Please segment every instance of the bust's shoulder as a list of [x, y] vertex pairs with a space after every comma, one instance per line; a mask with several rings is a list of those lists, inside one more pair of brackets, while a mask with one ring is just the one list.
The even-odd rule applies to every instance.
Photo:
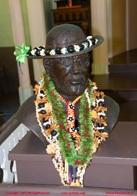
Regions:
[[35, 114], [35, 106], [34, 102], [36, 99], [36, 95], [33, 95], [27, 99], [20, 107], [18, 111], [15, 115], [16, 118], [21, 121], [22, 120], [25, 118], [25, 119], [29, 117], [29, 118], [33, 116], [34, 118]]
[[93, 102], [94, 106], [99, 106], [106, 108], [106, 121], [107, 125], [104, 130], [105, 131], [108, 133], [110, 133], [112, 129], [117, 121], [119, 114], [120, 109], [118, 103], [113, 99], [105, 94], [103, 91], [99, 90], [95, 82], [91, 82], [93, 89], [92, 88], [93, 94]]
[[47, 145], [46, 141], [42, 133], [41, 132], [40, 126], [39, 125], [37, 121], [36, 114], [35, 103], [34, 103], [36, 99], [36, 95], [32, 95], [34, 96], [29, 97], [20, 107], [16, 114], [13, 116], [27, 127], [42, 141], [45, 146]]

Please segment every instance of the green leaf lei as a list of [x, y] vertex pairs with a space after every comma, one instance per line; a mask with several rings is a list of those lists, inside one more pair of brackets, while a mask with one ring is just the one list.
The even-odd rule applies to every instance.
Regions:
[[[91, 108], [89, 108], [89, 104], [87, 99], [86, 97], [86, 93], [84, 92], [80, 101], [79, 118], [80, 128], [81, 140], [81, 144], [79, 152], [75, 151], [75, 146], [71, 137], [71, 135], [68, 131], [69, 128], [67, 123], [67, 119], [65, 115], [63, 106], [53, 83], [49, 76], [48, 76], [44, 70], [43, 75], [44, 90], [49, 102], [51, 103], [53, 111], [53, 115], [54, 121], [59, 127], [57, 130], [59, 134], [58, 138], [61, 148], [62, 153], [65, 160], [67, 160], [68, 164], [74, 166], [85, 166], [89, 161], [92, 155], [92, 146], [94, 142], [93, 139], [93, 132], [92, 123], [91, 112]], [[87, 86], [87, 91], [89, 95], [91, 104], [92, 104], [92, 86], [91, 81], [89, 78], [88, 88]]]

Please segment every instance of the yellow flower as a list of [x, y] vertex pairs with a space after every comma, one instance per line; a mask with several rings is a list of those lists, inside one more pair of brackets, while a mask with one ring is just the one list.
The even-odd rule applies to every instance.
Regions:
[[46, 149], [46, 150], [48, 154], [55, 153], [56, 152], [56, 148], [55, 145], [51, 144], [49, 144]]
[[80, 187], [81, 185], [78, 179], [77, 178], [75, 183], [73, 182], [69, 185], [71, 186], [76, 186]]
[[41, 74], [39, 79], [42, 80], [43, 76]]
[[101, 141], [105, 141], [108, 136], [108, 133], [106, 132], [104, 132], [100, 134]]
[[53, 117], [52, 114], [47, 112], [48, 113], [44, 114], [38, 113], [38, 118], [40, 121], [44, 118], [47, 120]]
[[52, 130], [54, 130], [58, 128], [59, 126], [55, 124], [50, 124], [50, 128], [45, 130], [44, 129], [44, 133], [47, 134], [45, 135], [49, 137]]
[[39, 87], [40, 86], [36, 84], [33, 90], [35, 91], [35, 95], [39, 94], [38, 93]]
[[37, 101], [36, 99], [37, 104], [42, 103], [46, 103], [47, 101], [47, 97], [46, 96], [41, 99], [41, 98], [37, 96]]
[[100, 107], [96, 107], [95, 110], [98, 114], [99, 111], [102, 111], [103, 114], [106, 110], [107, 112], [107, 108], [102, 106], [98, 106]]
[[94, 110], [92, 110], [91, 113], [91, 117], [93, 118], [97, 118], [97, 112]]
[[92, 147], [92, 154], [95, 153], [99, 145], [98, 139], [96, 138], [94, 138], [94, 143]]
[[52, 110], [52, 105], [48, 102], [45, 104], [45, 108], [46, 112], [50, 113]]

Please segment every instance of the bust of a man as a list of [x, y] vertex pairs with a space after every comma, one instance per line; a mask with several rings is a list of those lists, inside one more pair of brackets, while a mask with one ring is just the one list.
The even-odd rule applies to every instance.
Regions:
[[[21, 110], [15, 117], [28, 126], [42, 141], [46, 147], [47, 153], [51, 154], [52, 160], [56, 169], [57, 169], [61, 178], [61, 182], [65, 185], [74, 186], [83, 186], [83, 176], [87, 167], [90, 163], [92, 158], [92, 154], [95, 153], [100, 143], [106, 139], [117, 119], [118, 113], [118, 105], [110, 98], [105, 96], [103, 92], [99, 92], [95, 83], [88, 78], [89, 74], [90, 60], [89, 52], [103, 42], [103, 38], [100, 36], [90, 36], [86, 38], [82, 30], [74, 25], [67, 24], [63, 25], [60, 25], [54, 28], [48, 33], [46, 41], [46, 46], [35, 48], [31, 51], [29, 51], [30, 58], [43, 58], [43, 62], [45, 70], [42, 75], [39, 85], [36, 85], [34, 90], [36, 95], [35, 102], [35, 108], [32, 102], [32, 97], [22, 106], [24, 112], [27, 110], [29, 105], [31, 113], [23, 112], [24, 116], [20, 116]], [[45, 141], [49, 142], [48, 147]], [[27, 120], [28, 114], [29, 116], [29, 120]]]

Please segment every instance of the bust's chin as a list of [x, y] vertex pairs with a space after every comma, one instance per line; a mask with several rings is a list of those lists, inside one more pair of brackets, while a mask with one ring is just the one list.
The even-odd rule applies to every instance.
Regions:
[[74, 84], [62, 86], [56, 86], [56, 89], [60, 95], [61, 94], [65, 99], [65, 97], [69, 97], [70, 101], [71, 99], [71, 97], [77, 98], [78, 96], [82, 95], [87, 87], [88, 82], [83, 83], [85, 84]]
[[79, 96], [83, 94], [87, 86], [88, 85], [83, 84], [85, 85], [78, 84], [76, 85], [71, 85], [71, 87], [66, 91], [67, 95], [72, 96]]

